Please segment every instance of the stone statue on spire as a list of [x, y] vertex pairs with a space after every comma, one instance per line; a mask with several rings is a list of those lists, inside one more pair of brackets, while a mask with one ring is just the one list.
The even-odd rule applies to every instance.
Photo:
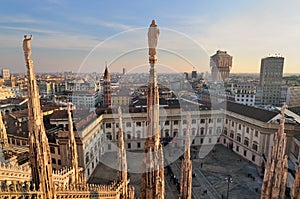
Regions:
[[28, 35], [24, 35], [23, 45], [24, 55], [25, 57], [25, 61], [28, 62], [30, 60], [31, 52], [30, 42], [32, 38], [32, 36], [31, 34], [29, 38]]
[[284, 103], [280, 110], [282, 116], [284, 117], [284, 114], [285, 110], [287, 107], [286, 103]]
[[156, 60], [156, 50], [158, 41], [158, 37], [160, 33], [160, 31], [157, 25], [155, 20], [152, 20], [152, 22], [148, 30], [148, 38], [149, 54], [149, 60]]

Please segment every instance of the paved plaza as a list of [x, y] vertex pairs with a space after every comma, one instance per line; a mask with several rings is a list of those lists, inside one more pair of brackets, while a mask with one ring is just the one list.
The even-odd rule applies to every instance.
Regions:
[[[215, 145], [214, 147], [207, 156], [201, 159], [193, 159], [193, 198], [210, 198], [215, 199], [227, 197], [228, 182], [224, 179], [230, 175], [232, 177], [232, 181], [229, 185], [229, 199], [255, 199], [260, 197], [262, 178], [259, 176], [261, 172], [259, 168], [236, 154], [222, 145]], [[169, 166], [172, 172], [171, 174], [166, 167], [165, 172], [166, 199], [178, 198], [179, 191], [177, 191], [180, 173], [181, 162], [180, 158]], [[89, 182], [94, 183], [109, 183], [116, 179], [117, 179], [117, 171], [109, 166], [100, 163], [95, 170]], [[129, 172], [129, 176], [131, 181], [131, 185], [135, 187], [135, 192], [137, 198], [139, 195], [139, 190], [141, 175], [140, 173], [133, 172]], [[117, 159], [116, 153], [107, 153], [102, 158], [106, 160], [103, 162], [109, 162], [109, 160], [115, 164]], [[141, 161], [128, 161], [128, 169], [141, 166]], [[175, 175], [177, 179], [173, 179], [173, 175]]]
[[[198, 179], [202, 182], [200, 186], [201, 187], [196, 189], [202, 192], [203, 188], [209, 192], [217, 192], [226, 199], [227, 194], [228, 182], [226, 182], [226, 178], [231, 175], [232, 181], [229, 185], [229, 199], [251, 199], [260, 198], [261, 187], [262, 183], [261, 172], [261, 168], [259, 168], [255, 165], [245, 160], [240, 156], [236, 154], [222, 145], [216, 145], [213, 149], [207, 156], [202, 159], [193, 159], [193, 170], [196, 174]], [[207, 193], [205, 198], [209, 198], [210, 193]], [[216, 198], [216, 195], [212, 195], [215, 196], [210, 198]]]

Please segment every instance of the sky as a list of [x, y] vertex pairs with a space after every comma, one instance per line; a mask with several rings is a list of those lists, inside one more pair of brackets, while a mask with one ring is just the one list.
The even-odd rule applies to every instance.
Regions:
[[285, 57], [284, 73], [300, 73], [299, 51], [300, 41], [300, 0], [232, 0], [222, 1], [192, 0], [188, 1], [176, 0], [171, 1], [143, 0], [136, 1], [132, 0], [91, 0], [87, 1], [63, 0], [2, 0], [0, 8], [0, 68], [8, 68], [13, 73], [22, 72], [26, 70], [22, 48], [23, 34], [32, 34], [33, 38], [31, 42], [32, 52], [31, 58], [34, 62], [34, 71], [39, 72], [61, 72], [65, 71], [82, 72], [103, 72], [107, 63], [111, 72], [121, 72], [124, 66], [128, 72], [148, 72], [147, 31], [152, 19], [155, 19], [160, 29], [160, 33], [158, 45], [158, 72], [180, 72], [196, 70], [200, 72], [209, 71], [209, 56], [213, 55], [218, 49], [227, 51], [233, 58], [232, 73], [259, 73], [261, 58], [271, 55], [279, 55]]

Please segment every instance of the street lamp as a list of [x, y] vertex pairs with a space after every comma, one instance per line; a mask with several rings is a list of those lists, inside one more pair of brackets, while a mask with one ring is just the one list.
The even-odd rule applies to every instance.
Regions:
[[233, 182], [232, 180], [232, 176], [230, 175], [228, 175], [225, 179], [225, 180], [227, 183], [227, 199], [229, 198], [229, 184]]

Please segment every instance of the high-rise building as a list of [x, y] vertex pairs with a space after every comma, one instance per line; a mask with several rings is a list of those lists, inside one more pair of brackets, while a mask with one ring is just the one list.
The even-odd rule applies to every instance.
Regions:
[[191, 76], [192, 78], [196, 79], [197, 77], [197, 71], [192, 71]]
[[2, 69], [1, 73], [4, 80], [10, 80], [10, 70], [8, 69]]
[[186, 79], [187, 81], [188, 77], [188, 73], [186, 72], [184, 72], [184, 79]]
[[288, 87], [287, 90], [285, 100], [286, 98], [286, 102], [288, 106], [289, 107], [295, 107], [300, 106], [300, 86], [290, 86], [292, 87]]
[[210, 64], [212, 76], [212, 80], [215, 81], [223, 81], [227, 78], [228, 78], [232, 65], [232, 59], [233, 57], [228, 54], [227, 55], [227, 51], [224, 51], [218, 50], [215, 55], [211, 56], [210, 59]]
[[256, 104], [259, 105], [269, 105], [280, 106], [281, 104], [281, 94], [282, 80], [283, 72], [284, 58], [282, 57], [278, 57], [270, 56], [272, 57], [267, 57], [262, 59], [261, 61], [260, 80], [259, 89], [258, 87], [259, 94], [256, 100]]

